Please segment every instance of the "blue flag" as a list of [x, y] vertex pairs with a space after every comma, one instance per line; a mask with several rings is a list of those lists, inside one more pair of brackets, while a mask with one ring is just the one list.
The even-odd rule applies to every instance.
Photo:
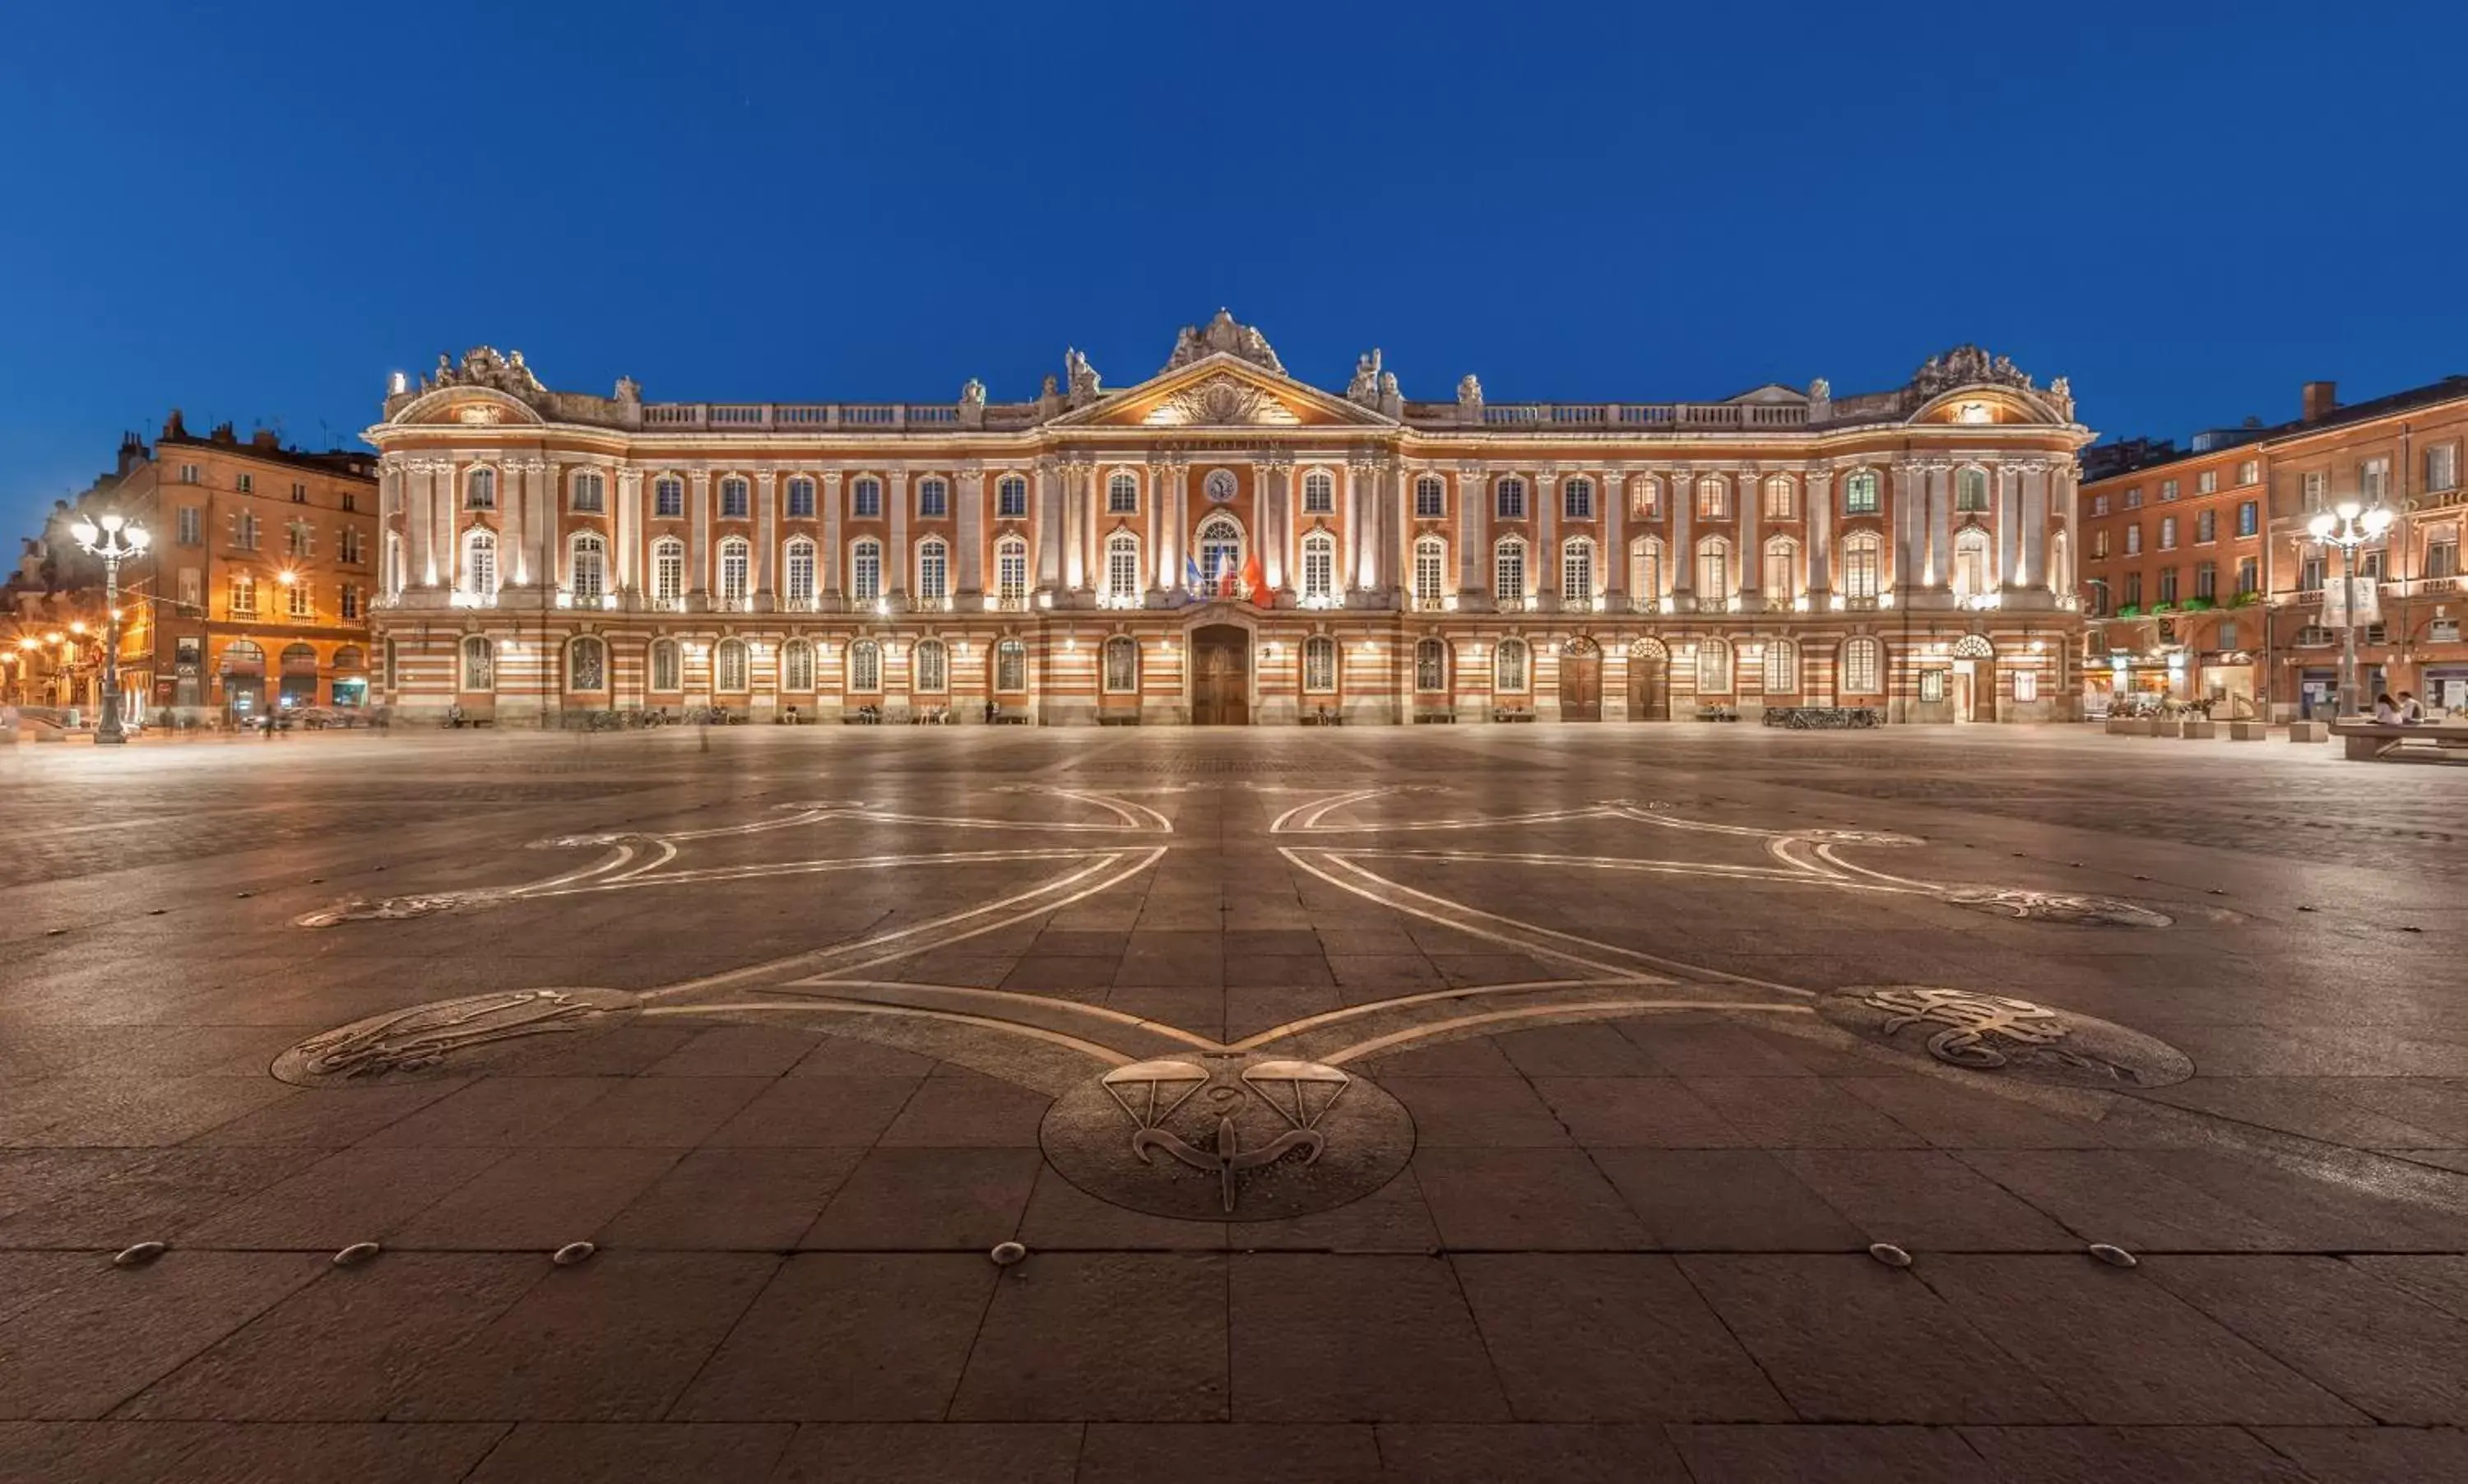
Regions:
[[1194, 557], [1186, 555], [1186, 576], [1185, 596], [1186, 600], [1196, 594], [1204, 582], [1204, 577]]

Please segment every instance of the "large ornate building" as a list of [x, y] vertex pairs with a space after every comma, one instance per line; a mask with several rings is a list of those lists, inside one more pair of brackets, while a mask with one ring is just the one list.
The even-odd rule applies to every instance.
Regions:
[[2075, 453], [2088, 440], [2062, 378], [2047, 388], [1971, 346], [1929, 361], [1904, 388], [1848, 397], [1771, 385], [1712, 403], [1502, 403], [1467, 376], [1450, 402], [1406, 401], [1373, 352], [1339, 395], [1293, 379], [1260, 332], [1223, 313], [1181, 333], [1155, 376], [1114, 391], [1076, 351], [1034, 401], [992, 403], [977, 380], [944, 404], [645, 402], [629, 378], [609, 398], [547, 390], [522, 361], [483, 348], [389, 394], [377, 427], [383, 507], [377, 690], [408, 719], [461, 713], [544, 723], [578, 712], [715, 707], [752, 718], [1234, 723], [1665, 719], [1778, 706], [1871, 707], [1912, 721], [2058, 719], [2073, 714]]

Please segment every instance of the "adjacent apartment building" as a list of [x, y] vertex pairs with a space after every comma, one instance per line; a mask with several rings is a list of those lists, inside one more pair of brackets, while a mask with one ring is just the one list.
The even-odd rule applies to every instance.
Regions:
[[2342, 577], [2343, 554], [2314, 541], [2305, 526], [2314, 512], [2348, 500], [2389, 507], [2396, 518], [2382, 538], [2359, 552], [2359, 683], [2365, 696], [2411, 690], [2437, 708], [2468, 709], [2468, 648], [2460, 634], [2459, 538], [2468, 494], [2462, 484], [2463, 444], [2468, 444], [2468, 377], [2456, 377], [2343, 407], [2331, 381], [2306, 383], [2295, 421], [2200, 433], [2186, 450], [2140, 441], [2085, 450], [2082, 573], [2086, 701], [2094, 711], [2135, 695], [2182, 701], [2208, 698], [2216, 715], [2299, 717], [2335, 706], [2342, 634], [2323, 621], [2324, 588]]

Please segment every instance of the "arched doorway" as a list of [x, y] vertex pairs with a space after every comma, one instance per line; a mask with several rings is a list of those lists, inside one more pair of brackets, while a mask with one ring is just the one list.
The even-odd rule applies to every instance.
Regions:
[[1600, 721], [1602, 656], [1598, 646], [1591, 639], [1581, 636], [1569, 640], [1561, 651], [1558, 668], [1561, 720], [1568, 721]]
[[226, 707], [236, 717], [254, 717], [263, 711], [264, 699], [265, 656], [263, 650], [253, 642], [245, 639], [233, 641], [223, 651], [220, 666]]
[[1954, 720], [1963, 723], [1996, 719], [1997, 683], [1994, 644], [1982, 634], [1965, 633], [1953, 647], [1954, 661], [1950, 697], [1954, 702]]
[[1631, 648], [1629, 666], [1629, 717], [1637, 720], [1668, 720], [1670, 716], [1669, 694], [1668, 654], [1666, 647], [1657, 639], [1647, 638], [1636, 641]]
[[1249, 671], [1250, 636], [1246, 630], [1232, 625], [1207, 625], [1195, 629], [1191, 637], [1191, 716], [1194, 725], [1248, 725], [1249, 717]]
[[292, 644], [281, 652], [278, 705], [286, 710], [315, 704], [319, 661], [313, 648], [306, 644]]

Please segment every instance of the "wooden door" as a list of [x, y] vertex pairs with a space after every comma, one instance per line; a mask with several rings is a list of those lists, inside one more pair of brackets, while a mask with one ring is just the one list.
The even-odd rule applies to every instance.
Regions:
[[1599, 649], [1587, 640], [1577, 640], [1570, 643], [1561, 655], [1559, 663], [1560, 719], [1573, 721], [1597, 721], [1601, 719], [1601, 656]]
[[1633, 720], [1669, 720], [1669, 692], [1666, 663], [1664, 659], [1633, 655], [1629, 664], [1629, 714]]
[[1200, 629], [1193, 639], [1192, 721], [1200, 725], [1246, 725], [1248, 720], [1248, 672], [1249, 639], [1246, 632], [1224, 625]]

